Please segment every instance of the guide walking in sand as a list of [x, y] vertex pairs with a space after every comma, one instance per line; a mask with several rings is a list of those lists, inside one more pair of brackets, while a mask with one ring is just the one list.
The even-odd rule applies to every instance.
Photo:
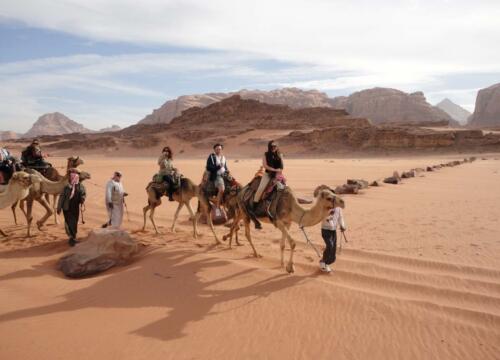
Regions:
[[112, 178], [108, 182], [106, 186], [105, 200], [107, 212], [110, 220], [102, 226], [105, 227], [120, 228], [123, 221], [124, 209], [124, 197], [128, 195], [124, 190], [123, 185], [121, 181], [122, 177], [122, 173], [116, 170]]

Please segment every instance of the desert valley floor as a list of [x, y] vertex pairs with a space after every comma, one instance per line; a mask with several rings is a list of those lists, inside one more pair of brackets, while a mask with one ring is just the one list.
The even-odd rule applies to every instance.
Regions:
[[[162, 234], [156, 236], [148, 219], [146, 231], [142, 233], [142, 208], [146, 203], [145, 187], [157, 168], [155, 159], [86, 157], [82, 168], [92, 174], [92, 180], [86, 184], [88, 195], [84, 224], [79, 227], [80, 238], [106, 221], [103, 196], [105, 183], [116, 168], [123, 171], [130, 219], [123, 224], [145, 248], [133, 263], [93, 277], [77, 280], [66, 279], [56, 268], [57, 259], [68, 249], [63, 225], [54, 225], [51, 218], [43, 231], [35, 230], [33, 238], [26, 239], [24, 225], [15, 226], [9, 209], [0, 210], [0, 225], [10, 236], [0, 244], [0, 359], [7, 359], [141, 359], [433, 359], [499, 359], [500, 347], [500, 155], [478, 156], [478, 161], [427, 173], [423, 176], [404, 180], [402, 184], [370, 188], [357, 195], [344, 195], [348, 240], [330, 275], [318, 273], [318, 260], [295, 224], [291, 233], [298, 240], [295, 275], [288, 275], [279, 265], [279, 231], [266, 223], [262, 231], [253, 231], [254, 244], [263, 257], [255, 259], [243, 235], [239, 237], [244, 245], [229, 250], [226, 245], [214, 246], [214, 239], [207, 225], [200, 226], [201, 238], [193, 240], [187, 210], [182, 210], [176, 234], [169, 231], [176, 205], [165, 200], [155, 214]], [[350, 159], [287, 159], [285, 172], [290, 186], [298, 196], [310, 199], [317, 184], [340, 185], [348, 178], [379, 179], [398, 171], [460, 159], [466, 155], [437, 155], [433, 157]], [[241, 184], [249, 181], [258, 168], [260, 160], [229, 160], [229, 167]], [[205, 159], [176, 159], [176, 167], [196, 182], [200, 181]], [[316, 245], [323, 246], [318, 226], [306, 229]], [[64, 158], [50, 159], [57, 166], [64, 166]], [[40, 205], [35, 205], [35, 218], [41, 215]], [[217, 227], [218, 235], [226, 232], [226, 227]]]

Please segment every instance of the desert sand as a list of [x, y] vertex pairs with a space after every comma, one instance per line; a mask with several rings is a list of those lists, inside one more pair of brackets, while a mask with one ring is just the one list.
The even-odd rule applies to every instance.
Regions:
[[[142, 232], [142, 208], [146, 203], [145, 187], [156, 169], [156, 159], [85, 157], [84, 169], [92, 174], [92, 180], [86, 184], [88, 195], [84, 224], [78, 229], [81, 237], [106, 221], [103, 197], [105, 183], [115, 169], [123, 171], [130, 219], [123, 224], [145, 248], [133, 263], [90, 278], [70, 281], [55, 269], [56, 260], [68, 249], [63, 225], [54, 225], [51, 218], [42, 232], [35, 230], [35, 237], [26, 239], [24, 225], [15, 226], [9, 209], [0, 210], [0, 226], [11, 236], [0, 244], [0, 359], [11, 359], [369, 359], [499, 359], [500, 346], [500, 159], [491, 154], [487, 159], [448, 168], [403, 181], [401, 185], [387, 185], [362, 191], [360, 195], [345, 195], [348, 244], [344, 243], [331, 275], [318, 272], [318, 259], [294, 224], [292, 233], [298, 241], [295, 260], [297, 273], [289, 275], [279, 267], [279, 231], [267, 223], [261, 232], [253, 231], [254, 243], [264, 258], [252, 258], [249, 246], [241, 234], [242, 246], [229, 250], [226, 245], [216, 247], [208, 226], [201, 226], [202, 238], [193, 240], [187, 210], [181, 212], [177, 233], [168, 232], [176, 205], [165, 200], [156, 216], [162, 234], [156, 236], [149, 222], [146, 232]], [[289, 184], [300, 197], [312, 198], [313, 189], [320, 184], [339, 185], [349, 178], [378, 179], [398, 171], [459, 159], [465, 156], [440, 155], [434, 157], [347, 159], [286, 160], [286, 174]], [[229, 167], [240, 182], [248, 182], [259, 166], [259, 160], [229, 160]], [[204, 159], [178, 159], [175, 165], [196, 183], [201, 179]], [[316, 245], [323, 246], [319, 225], [306, 230]], [[50, 160], [57, 166], [64, 166], [64, 158]], [[35, 218], [40, 216], [40, 205], [35, 205]], [[217, 227], [218, 234], [224, 234], [227, 228]]]

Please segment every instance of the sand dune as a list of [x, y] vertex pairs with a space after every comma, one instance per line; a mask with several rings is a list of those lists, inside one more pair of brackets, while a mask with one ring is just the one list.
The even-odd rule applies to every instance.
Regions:
[[[10, 210], [0, 210], [0, 226], [12, 236], [0, 243], [0, 358], [5, 359], [54, 359], [58, 358], [93, 359], [194, 359], [198, 358], [287, 359], [496, 359], [500, 353], [500, 217], [500, 161], [489, 155], [489, 159], [442, 170], [403, 181], [403, 185], [390, 185], [364, 190], [361, 195], [345, 196], [349, 243], [345, 244], [330, 276], [318, 272], [316, 255], [306, 244], [298, 228], [293, 225], [292, 234], [298, 241], [296, 253], [296, 275], [287, 275], [279, 266], [279, 232], [270, 225], [253, 234], [256, 247], [264, 257], [255, 260], [242, 234], [240, 239], [244, 245], [230, 250], [225, 246], [213, 246], [213, 238], [206, 226], [201, 227], [203, 237], [193, 240], [187, 211], [182, 211], [177, 233], [168, 232], [176, 205], [165, 201], [156, 214], [162, 235], [155, 235], [149, 222], [146, 233], [138, 231], [142, 226], [142, 207], [146, 204], [145, 186], [156, 169], [155, 159], [108, 159], [100, 157], [87, 157], [83, 168], [94, 176], [87, 186], [89, 195], [85, 215], [86, 224], [79, 227], [82, 236], [106, 220], [103, 198], [103, 185], [114, 169], [123, 170], [130, 218], [124, 225], [145, 248], [141, 256], [128, 266], [114, 269], [101, 275], [76, 281], [65, 279], [55, 268], [55, 263], [67, 248], [63, 226], [49, 224], [41, 233], [36, 229], [34, 238], [26, 239], [24, 226], [14, 226]], [[286, 160], [286, 173], [289, 184], [299, 196], [312, 198], [313, 187], [320, 184], [339, 185], [349, 178], [377, 179], [402, 170], [464, 158], [460, 155], [421, 158]], [[251, 178], [259, 164], [258, 160], [230, 161], [229, 166], [243, 184]], [[195, 182], [200, 181], [204, 160], [181, 160], [175, 164]], [[307, 230], [316, 245], [322, 245], [318, 226]], [[57, 158], [54, 163], [61, 167], [65, 160]], [[222, 235], [226, 229], [218, 226], [217, 231]], [[38, 205], [35, 210], [36, 217], [41, 216]]]

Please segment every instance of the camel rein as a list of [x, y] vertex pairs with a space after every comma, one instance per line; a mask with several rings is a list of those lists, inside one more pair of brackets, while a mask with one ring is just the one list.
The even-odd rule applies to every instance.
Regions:
[[313, 249], [319, 258], [323, 257], [322, 256], [319, 251], [309, 238], [305, 230], [303, 224], [302, 226], [302, 221], [305, 215], [305, 211], [303, 211], [303, 213], [299, 221], [299, 227], [303, 233], [306, 239], [306, 241]]

